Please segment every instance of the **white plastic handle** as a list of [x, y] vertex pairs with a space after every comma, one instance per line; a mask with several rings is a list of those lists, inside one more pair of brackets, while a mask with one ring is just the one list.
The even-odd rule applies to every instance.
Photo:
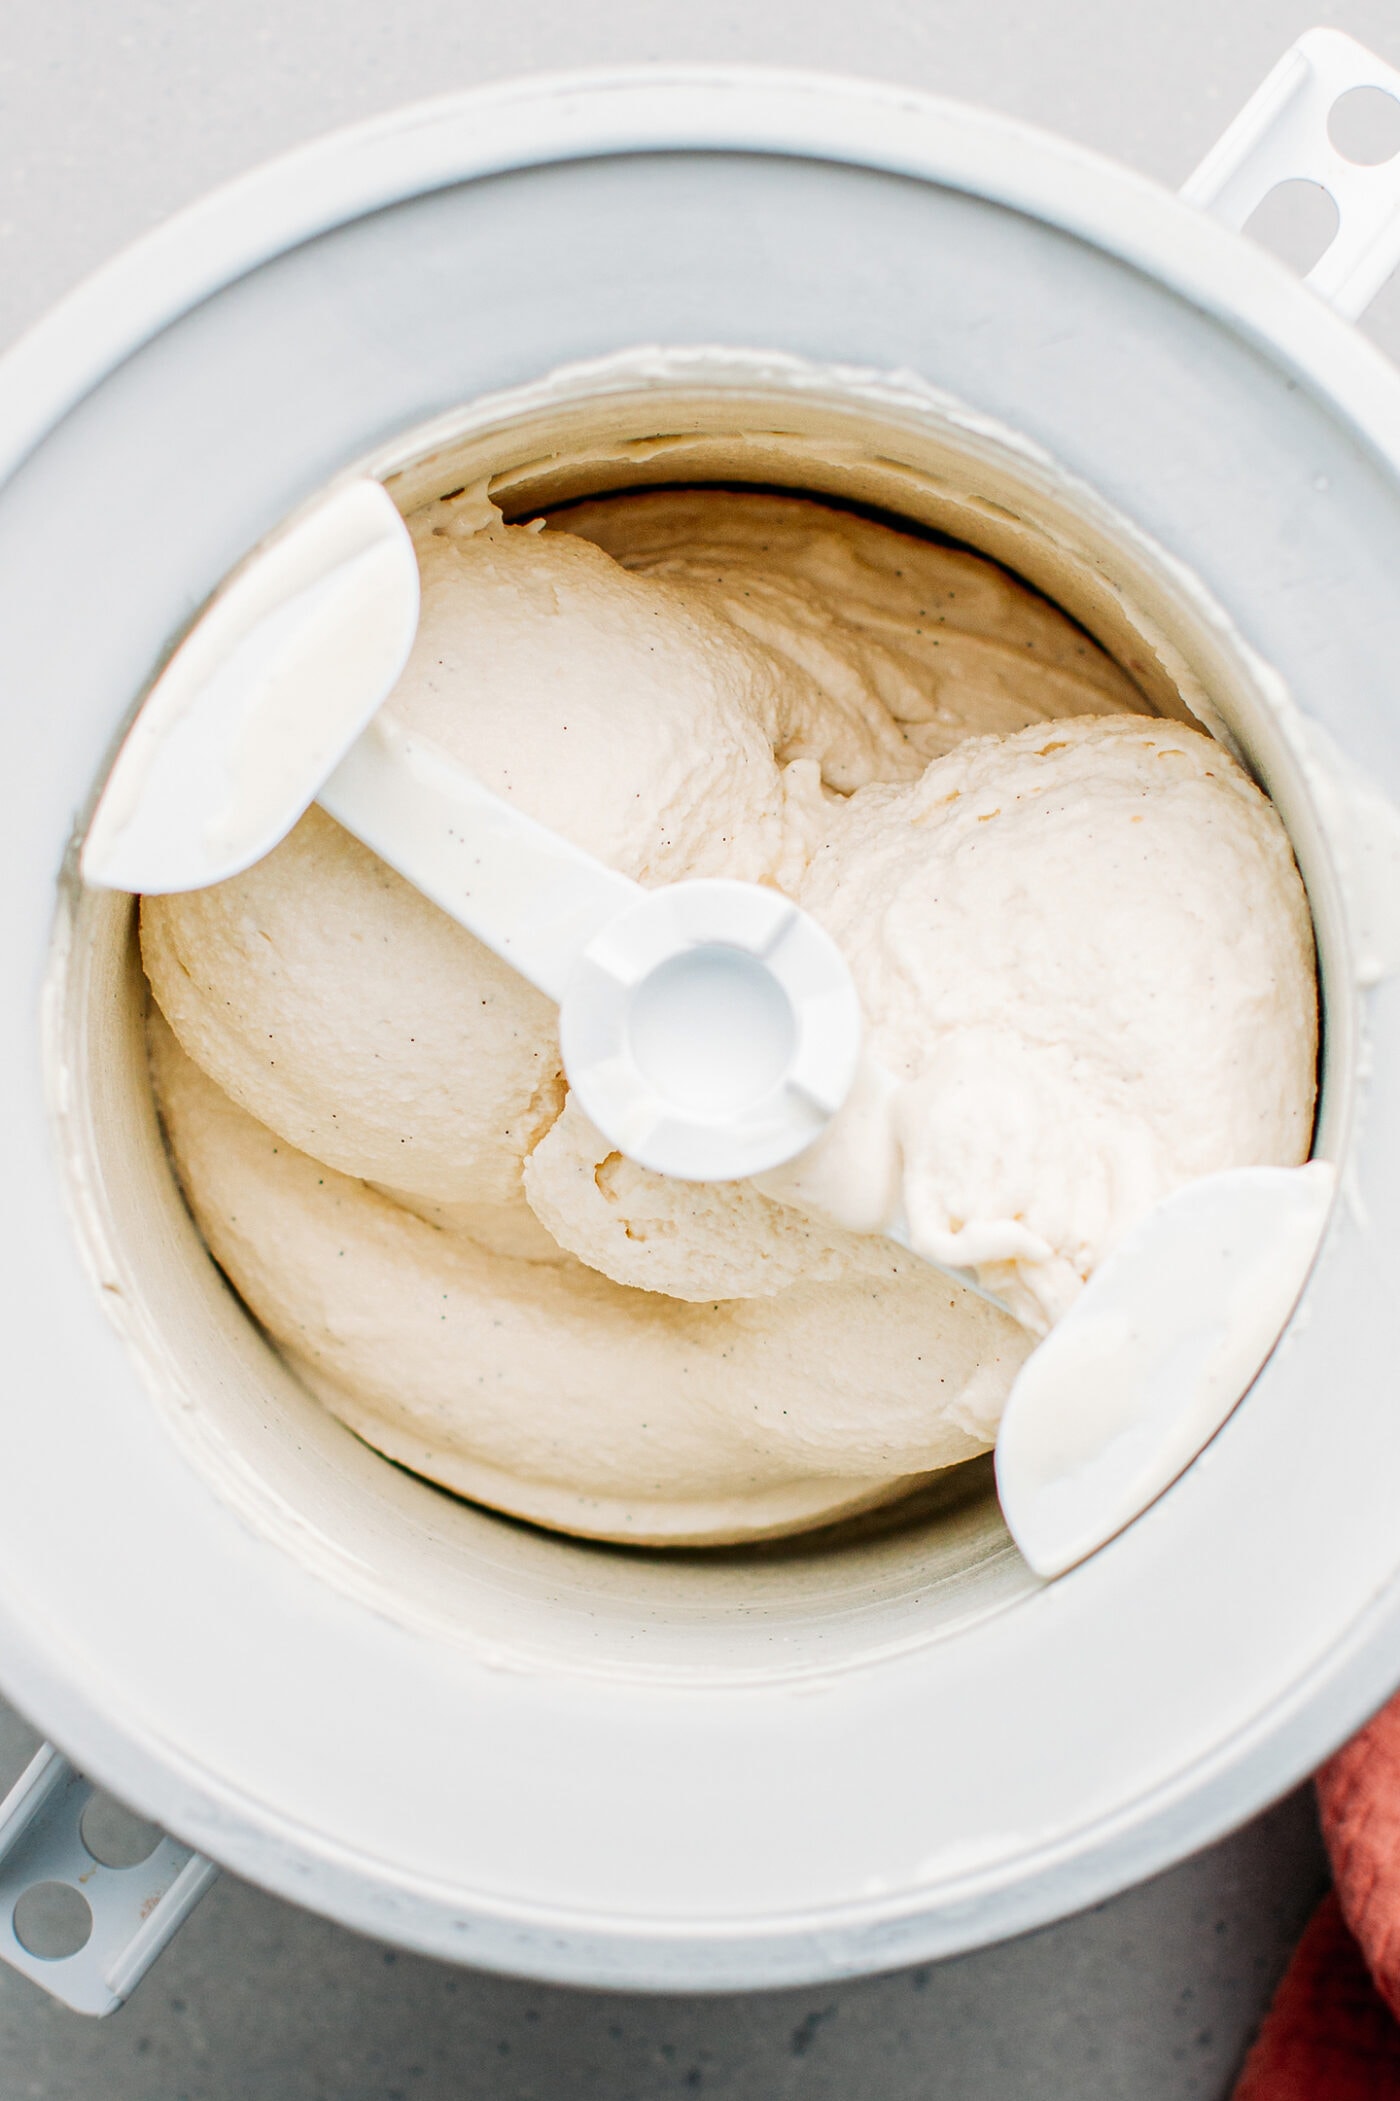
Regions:
[[1361, 165], [1346, 158], [1332, 143], [1327, 122], [1338, 99], [1354, 88], [1375, 87], [1400, 102], [1400, 73], [1341, 31], [1319, 27], [1306, 33], [1286, 52], [1181, 189], [1182, 197], [1239, 230], [1280, 183], [1301, 178], [1318, 184], [1331, 196], [1339, 215], [1336, 235], [1304, 281], [1342, 315], [1354, 319], [1365, 310], [1400, 263], [1400, 153], [1377, 165]]
[[489, 791], [439, 750], [380, 713], [320, 789], [318, 800], [333, 818], [556, 1003], [561, 1001], [582, 952], [595, 935], [648, 893]]
[[486, 789], [442, 751], [381, 714], [358, 739], [320, 790], [319, 802], [342, 825], [560, 1007], [560, 1042], [569, 1082], [592, 1120], [627, 1156], [656, 1171], [694, 1180], [731, 1180], [774, 1168], [804, 1150], [842, 1106], [854, 1080], [862, 1033], [858, 995], [841, 953], [814, 921], [779, 893], [755, 884], [716, 879], [679, 882], [649, 892]]

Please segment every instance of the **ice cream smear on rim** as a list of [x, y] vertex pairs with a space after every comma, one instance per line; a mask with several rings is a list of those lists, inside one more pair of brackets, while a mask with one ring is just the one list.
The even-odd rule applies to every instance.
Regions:
[[[1178, 1191], [1229, 1171], [1297, 1169], [1311, 1146], [1318, 1004], [1310, 917], [1286, 833], [1271, 804], [1220, 745], [1192, 726], [1152, 715], [1126, 675], [1066, 616], [987, 560], [865, 516], [795, 497], [705, 489], [601, 498], [513, 527], [471, 493], [413, 516], [421, 595], [415, 640], [380, 718], [642, 891], [697, 879], [738, 879], [795, 902], [840, 952], [858, 993], [866, 1050], [845, 1104], [816, 1142], [757, 1178], [694, 1182], [652, 1171], [602, 1136], [565, 1082], [554, 1003], [318, 807], [245, 871], [215, 885], [142, 900], [156, 1096], [183, 1191], [213, 1255], [298, 1374], [327, 1407], [388, 1456], [464, 1495], [569, 1532], [665, 1545], [772, 1537], [891, 1499], [919, 1478], [987, 1448], [1035, 1344], [1133, 1269], [1134, 1234]], [[1326, 1202], [1323, 1168], [1288, 1214], [1296, 1293]], [[1266, 1180], [1237, 1213], [1245, 1239], [1276, 1213]], [[1220, 1391], [1254, 1372], [1221, 1344], [1211, 1375]], [[1116, 1346], [1106, 1300], [1095, 1361]], [[928, 1264], [969, 1271], [981, 1294]]]

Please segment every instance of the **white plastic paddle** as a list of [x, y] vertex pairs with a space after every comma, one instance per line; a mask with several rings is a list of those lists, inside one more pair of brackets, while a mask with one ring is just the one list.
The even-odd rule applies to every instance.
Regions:
[[[218, 594], [158, 677], [118, 755], [82, 848], [82, 876], [98, 886], [153, 894], [202, 888], [243, 871], [277, 845], [313, 801], [559, 1005], [561, 1051], [571, 1088], [607, 1140], [643, 1166], [688, 1180], [729, 1180], [770, 1173], [809, 1149], [845, 1103], [876, 1150], [894, 1143], [880, 1112], [891, 1083], [863, 1050], [859, 1000], [843, 956], [816, 923], [773, 889], [715, 878], [644, 890], [484, 788], [444, 753], [378, 713], [410, 655], [419, 612], [417, 558], [397, 508], [376, 482], [345, 482], [259, 550]], [[1112, 1537], [1162, 1492], [1220, 1426], [1267, 1356], [1301, 1288], [1331, 1202], [1331, 1170], [1317, 1163], [1301, 1170], [1255, 1169], [1205, 1178], [1160, 1206], [1126, 1238], [1018, 1376], [997, 1447], [997, 1483], [1010, 1530], [1035, 1570], [1053, 1576]], [[881, 1216], [887, 1162], [870, 1173], [871, 1222], [908, 1244], [894, 1209]], [[973, 1274], [951, 1270], [958, 1283], [982, 1290]]]
[[996, 1449], [997, 1486], [1004, 1516], [1022, 1554], [1038, 1574], [1055, 1577], [1106, 1543], [1161, 1495], [1215, 1435], [1259, 1372], [1292, 1312], [1320, 1243], [1335, 1191], [1335, 1171], [1327, 1162], [1313, 1161], [1300, 1168], [1258, 1167], [1222, 1172], [1191, 1183], [1154, 1208], [1097, 1267], [1073, 1305], [1020, 1369], [1002, 1419]]
[[416, 552], [394, 503], [376, 482], [343, 483], [258, 552], [217, 596], [159, 676], [120, 751], [83, 846], [82, 875], [96, 885], [155, 894], [201, 888], [239, 873], [273, 849], [314, 801], [559, 1005], [561, 1048], [570, 1084], [596, 1127], [626, 1155], [659, 1172], [696, 1180], [739, 1179], [782, 1164], [807, 1147], [845, 1101], [857, 1069], [863, 1032], [858, 997], [842, 954], [816, 922], [771, 888], [714, 878], [644, 890], [487, 790], [443, 752], [378, 713], [411, 653], [419, 610]]

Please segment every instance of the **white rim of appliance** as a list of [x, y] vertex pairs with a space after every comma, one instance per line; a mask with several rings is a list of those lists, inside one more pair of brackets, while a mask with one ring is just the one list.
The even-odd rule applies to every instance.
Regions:
[[[1299, 1778], [1391, 1690], [1400, 1588], [1348, 1569], [1349, 1603], [1297, 1633], [1298, 1673], [1262, 1704], [1220, 1690], [1249, 1659], [1201, 1653], [1202, 1706], [1237, 1715], [1214, 1734], [1192, 1715], [1134, 1795], [1095, 1817], [997, 1829], [969, 1809], [967, 1846], [911, 1858], [891, 1830], [885, 1863], [834, 1861], [841, 1898], [761, 1911], [729, 1909], [719, 1888], [680, 1919], [637, 1906], [628, 1862], [610, 1872], [605, 1832], [593, 1848], [595, 1906], [575, 1909], [527, 1877], [469, 1885], [442, 1855], [432, 1790], [414, 1794], [415, 1745], [397, 1739], [392, 1685], [405, 1672], [437, 1685], [443, 1730], [490, 1737], [496, 1712], [534, 1709], [545, 1764], [557, 1719], [530, 1675], [413, 1654], [416, 1639], [298, 1574], [292, 1584], [306, 1625], [362, 1669], [361, 1728], [344, 1736], [344, 1771], [295, 1757], [304, 1692], [258, 1644], [253, 1601], [275, 1552], [204, 1496], [153, 1420], [113, 1422], [103, 1393], [75, 1399], [92, 1439], [78, 1467], [87, 1489], [56, 1479], [57, 1442], [47, 1421], [25, 1425], [34, 1387], [13, 1407], [11, 1488], [22, 1508], [0, 1542], [0, 1648], [8, 1690], [93, 1774], [199, 1847], [263, 1884], [376, 1933], [444, 1955], [560, 1979], [669, 1987], [778, 1984], [953, 1952], [1037, 1924], [1119, 1888], [1213, 1837]], [[894, 174], [1006, 206], [1143, 271], [1288, 372], [1389, 478], [1400, 478], [1400, 383], [1382, 357], [1269, 259], [1156, 187], [1086, 153], [1007, 121], [887, 88], [749, 70], [641, 71], [529, 82], [448, 99], [346, 132], [244, 179], [152, 236], [73, 295], [0, 365], [0, 465], [7, 479], [120, 363], [218, 290], [318, 234], [424, 193], [524, 169], [650, 152], [779, 156]], [[641, 1690], [579, 1681], [573, 1719], [629, 1745], [661, 1814], [669, 1760], [684, 1822], [716, 1731], [751, 1732], [755, 1792], [828, 1768], [835, 1787], [863, 1770], [878, 1795], [884, 1745], [940, 1721], [918, 1705], [917, 1660], [902, 1655], [829, 1680], [766, 1689], [667, 1692], [665, 1719]], [[1314, 1326], [1328, 1330], [1387, 1285], [1352, 1220], [1346, 1281], [1336, 1251], [1310, 1294]], [[1030, 1613], [1049, 1642], [1096, 1578], [1092, 1569], [1020, 1605], [979, 1636], [980, 1671], [1016, 1669], [1010, 1622]], [[232, 1611], [221, 1625], [182, 1621], [181, 1589], [203, 1556]], [[539, 1776], [523, 1773], [518, 1761], [477, 1770], [484, 1856], [496, 1805]], [[37, 1528], [72, 1512], [72, 1573], [36, 1559]], [[1206, 1513], [1234, 1462], [1215, 1448], [1192, 1473]], [[12, 1191], [55, 1179], [39, 1139], [21, 1149]], [[239, 1724], [218, 1689], [233, 1673], [250, 1692]], [[94, 1530], [98, 1475], [113, 1484], [107, 1531]], [[9, 920], [6, 946], [28, 956], [34, 932]], [[1113, 1715], [1081, 1716], [1083, 1755]], [[1009, 1802], [1024, 1742], [1005, 1745]], [[17, 1334], [36, 1315], [19, 1295], [9, 1316]], [[1156, 1534], [1146, 1525], [1129, 1552], [1150, 1555]], [[673, 1761], [678, 1716], [687, 1728], [686, 1759]], [[198, 1733], [218, 1714], [219, 1756]], [[1383, 1229], [1382, 1190], [1363, 1191]]]

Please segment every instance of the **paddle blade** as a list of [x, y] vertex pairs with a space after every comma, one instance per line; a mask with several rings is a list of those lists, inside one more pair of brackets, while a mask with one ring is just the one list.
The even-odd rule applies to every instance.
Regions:
[[418, 569], [411, 540], [393, 501], [378, 483], [362, 480], [342, 485], [251, 557], [216, 596], [153, 686], [118, 755], [82, 849], [83, 879], [100, 887], [154, 894], [202, 888], [240, 872], [268, 853], [293, 826], [396, 683], [414, 642], [419, 610]]
[[1003, 1514], [1019, 1549], [1038, 1575], [1057, 1576], [1104, 1544], [1154, 1502], [1214, 1436], [1262, 1368], [1298, 1298], [1322, 1237], [1336, 1177], [1328, 1163], [1312, 1162], [1298, 1169], [1254, 1168], [1219, 1173], [1189, 1185], [1155, 1208], [1098, 1268], [1068, 1313], [1026, 1361], [1013, 1386], [996, 1444], [996, 1476]]

